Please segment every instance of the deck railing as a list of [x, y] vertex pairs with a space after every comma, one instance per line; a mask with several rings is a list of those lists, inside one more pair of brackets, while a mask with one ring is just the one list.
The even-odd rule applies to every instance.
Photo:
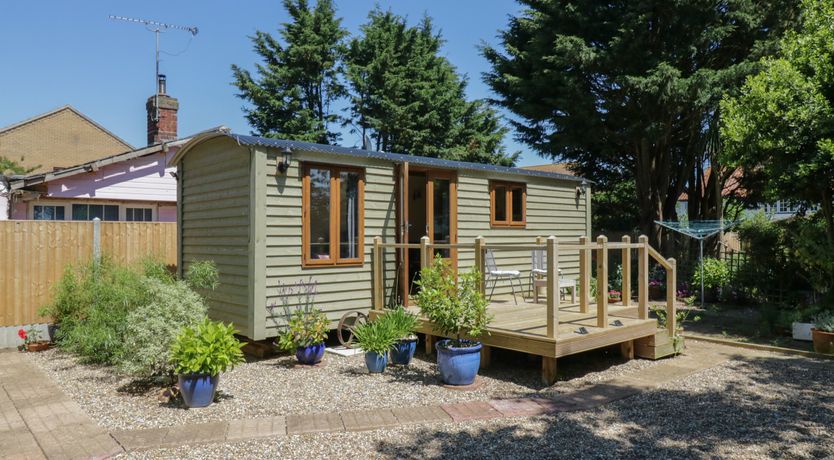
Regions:
[[[622, 266], [622, 306], [632, 306], [631, 279], [631, 261], [632, 251], [636, 250], [638, 259], [637, 282], [638, 289], [636, 303], [639, 319], [649, 319], [649, 258], [653, 259], [666, 270], [667, 293], [666, 304], [666, 327], [669, 335], [673, 337], [676, 327], [676, 259], [666, 259], [650, 245], [646, 236], [642, 234], [634, 244], [628, 235], [623, 237], [621, 242], [609, 242], [606, 236], [599, 236], [593, 243], [584, 235], [576, 241], [558, 240], [555, 236], [539, 237], [531, 244], [503, 243], [488, 243], [484, 237], [478, 237], [471, 243], [433, 244], [425, 235], [419, 243], [383, 243], [381, 237], [374, 237], [373, 260], [373, 309], [382, 310], [384, 306], [384, 270], [383, 253], [385, 249], [407, 250], [419, 249], [420, 267], [426, 267], [430, 262], [435, 249], [468, 249], [474, 251], [474, 266], [481, 274], [485, 273], [485, 254], [487, 250], [498, 251], [506, 250], [519, 251], [546, 250], [546, 336], [556, 339], [559, 322], [558, 312], [561, 304], [559, 272], [559, 255], [566, 252], [579, 252], [579, 267], [578, 296], [580, 313], [590, 313], [590, 282], [592, 275], [592, 254], [596, 253], [597, 278], [596, 312], [597, 328], [610, 328], [608, 313], [608, 266], [611, 251], [621, 250]], [[482, 275], [480, 290], [485, 294], [486, 286]]]

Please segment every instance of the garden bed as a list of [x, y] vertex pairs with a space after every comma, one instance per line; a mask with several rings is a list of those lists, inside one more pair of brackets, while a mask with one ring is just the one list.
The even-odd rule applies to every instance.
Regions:
[[99, 424], [110, 429], [123, 429], [170, 426], [191, 423], [282, 415], [393, 407], [415, 406], [509, 397], [539, 396], [566, 391], [653, 366], [655, 362], [640, 360], [623, 361], [617, 354], [603, 350], [576, 355], [560, 360], [560, 382], [550, 388], [540, 384], [540, 364], [538, 360], [519, 353], [495, 350], [491, 369], [481, 369], [480, 378], [483, 383], [472, 392], [444, 388], [438, 380], [434, 356], [428, 358], [419, 352], [409, 367], [390, 366], [382, 375], [368, 375], [362, 356], [342, 357], [327, 354], [320, 367], [300, 367], [295, 365], [295, 357], [287, 355], [245, 363], [221, 376], [219, 401], [207, 408], [187, 410], [179, 404], [161, 403], [158, 399], [160, 387], [146, 385], [115, 373], [112, 368], [79, 364], [72, 355], [54, 349], [45, 352], [26, 354], [33, 363], [44, 371]]

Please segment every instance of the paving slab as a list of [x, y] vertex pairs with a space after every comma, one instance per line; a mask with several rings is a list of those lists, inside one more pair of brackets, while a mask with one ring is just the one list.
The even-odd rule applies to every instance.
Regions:
[[318, 432], [339, 432], [345, 430], [342, 420], [339, 414], [335, 413], [327, 413], [323, 414], [316, 414], [294, 415], [287, 416], [286, 420], [287, 428], [287, 434], [320, 433]]
[[566, 401], [574, 404], [577, 410], [589, 409], [634, 395], [642, 391], [639, 387], [627, 385], [603, 384], [597, 384], [586, 389], [580, 390], [575, 393], [565, 396]]
[[398, 419], [391, 410], [378, 409], [376, 410], [350, 411], [341, 413], [342, 422], [346, 431], [363, 431], [376, 429], [395, 426], [399, 424]]
[[282, 416], [264, 418], [250, 419], [233, 420], [229, 422], [225, 440], [233, 441], [246, 439], [276, 436], [283, 436], [287, 434], [286, 425], [286, 418]]
[[502, 415], [499, 411], [492, 407], [488, 402], [482, 401], [476, 401], [472, 402], [467, 402], [452, 404], [446, 404], [439, 406], [456, 422], [471, 420], [480, 420], [501, 417]]
[[541, 405], [532, 399], [528, 398], [517, 398], [513, 399], [500, 399], [490, 400], [489, 404], [503, 415], [508, 417], [525, 416], [532, 416], [541, 415], [549, 412], [548, 408]]
[[397, 408], [392, 409], [392, 412], [398, 420], [400, 424], [439, 423], [452, 422], [451, 416], [439, 406], [417, 406], [419, 407]]

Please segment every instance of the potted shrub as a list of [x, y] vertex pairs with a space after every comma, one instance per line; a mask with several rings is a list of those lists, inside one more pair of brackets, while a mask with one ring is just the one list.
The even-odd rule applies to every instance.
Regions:
[[383, 318], [391, 324], [395, 334], [396, 340], [390, 352], [390, 357], [392, 364], [407, 365], [411, 362], [415, 352], [418, 339], [415, 334], [415, 330], [417, 325], [417, 316], [407, 312], [401, 305], [385, 313]]
[[[461, 275], [456, 284], [454, 269], [438, 255], [431, 265], [422, 269], [416, 301], [422, 314], [431, 321], [435, 329], [442, 334], [455, 338], [439, 341], [436, 346], [439, 372], [444, 383], [452, 385], [467, 385], [473, 383], [479, 369], [482, 344], [475, 340], [482, 334], [492, 318], [487, 312], [487, 301], [480, 289], [481, 275], [476, 269]], [[470, 339], [463, 339], [465, 334]]]
[[621, 292], [613, 289], [608, 291], [608, 301], [613, 303], [615, 302], [619, 302], [622, 300], [621, 296]]
[[18, 330], [18, 336], [23, 340], [23, 344], [17, 347], [19, 351], [36, 352], [45, 350], [49, 348], [49, 341], [45, 340], [41, 340], [41, 331], [34, 326], [31, 326], [27, 331], [22, 328]]
[[383, 373], [386, 367], [388, 358], [388, 353], [393, 347], [399, 337], [398, 332], [395, 328], [393, 322], [385, 315], [375, 321], [363, 324], [353, 329], [354, 338], [357, 343], [365, 352], [365, 361], [367, 369], [371, 373]]
[[317, 364], [322, 360], [325, 349], [325, 341], [329, 330], [330, 322], [324, 313], [317, 309], [306, 310], [297, 308], [290, 316], [285, 331], [279, 337], [277, 343], [278, 347], [284, 350], [295, 350], [297, 361], [302, 364], [309, 365]]
[[663, 300], [665, 296], [664, 295], [664, 281], [657, 279], [653, 278], [649, 280], [649, 300]]
[[213, 322], [207, 318], [197, 325], [184, 327], [173, 342], [170, 351], [170, 358], [178, 377], [178, 387], [185, 403], [189, 408], [206, 407], [212, 403], [219, 381], [220, 374], [233, 368], [236, 364], [243, 362], [242, 343], [234, 337], [235, 329], [231, 324], [226, 325], [221, 322]]
[[817, 353], [834, 354], [834, 312], [826, 312], [817, 316], [815, 320], [815, 326], [812, 330], [812, 336], [814, 349]]

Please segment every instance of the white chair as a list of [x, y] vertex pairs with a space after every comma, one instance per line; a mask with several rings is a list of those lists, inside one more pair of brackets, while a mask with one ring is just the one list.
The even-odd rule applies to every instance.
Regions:
[[485, 252], [485, 284], [492, 280], [492, 285], [489, 296], [489, 300], [491, 300], [496, 285], [498, 281], [503, 279], [510, 280], [514, 301], [517, 306], [517, 303], [514, 280], [518, 280], [519, 289], [523, 294], [523, 288], [521, 282], [521, 272], [517, 270], [500, 270], [497, 266], [492, 251], [488, 249]]
[[[538, 303], [539, 291], [539, 287], [546, 286], [546, 279], [547, 271], [546, 267], [547, 259], [545, 249], [534, 249], [532, 252], [532, 265], [529, 277], [530, 286], [533, 291], [534, 302]], [[563, 277], [561, 268], [558, 270], [559, 278], [559, 285], [560, 297], [562, 294], [562, 290], [570, 290], [571, 293], [572, 303], [576, 303], [576, 280]]]

